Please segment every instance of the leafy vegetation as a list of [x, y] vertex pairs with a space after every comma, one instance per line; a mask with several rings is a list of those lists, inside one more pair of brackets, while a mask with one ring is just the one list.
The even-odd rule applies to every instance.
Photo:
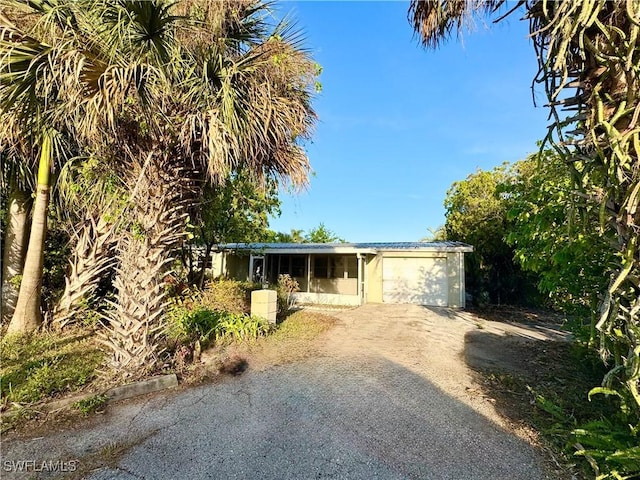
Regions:
[[290, 233], [276, 232], [270, 231], [266, 241], [280, 243], [345, 243], [344, 239], [340, 237], [334, 232], [325, 226], [325, 225], [322, 221], [317, 227], [313, 228], [306, 234], [304, 234], [304, 230], [292, 229]]
[[598, 319], [598, 305], [615, 265], [614, 231], [600, 228], [598, 208], [594, 205], [587, 208], [578, 208], [581, 197], [574, 188], [570, 169], [560, 156], [550, 151], [544, 151], [514, 165], [509, 179], [500, 188], [508, 203], [509, 228], [505, 239], [513, 248], [515, 258], [524, 270], [535, 272], [539, 277], [538, 289], [548, 297], [553, 307], [569, 314], [573, 320], [571, 324], [573, 332], [593, 345], [597, 342], [596, 323]]
[[199, 344], [198, 348], [207, 346], [217, 341], [238, 341], [254, 339], [269, 332], [269, 323], [265, 320], [249, 316], [249, 294], [257, 286], [233, 280], [221, 279], [210, 283], [203, 291], [195, 288], [185, 290], [176, 298], [168, 311], [166, 333], [170, 339], [180, 344], [186, 345]]
[[[614, 232], [600, 227], [598, 207], [578, 208], [581, 196], [575, 189], [570, 170], [560, 156], [551, 151], [545, 151], [510, 166], [504, 165], [488, 172], [479, 171], [453, 186], [447, 199], [447, 235], [461, 235], [453, 238], [479, 243], [477, 250], [480, 266], [496, 251], [503, 252], [505, 259], [522, 269], [522, 275], [530, 271], [540, 293], [548, 297], [549, 306], [566, 313], [569, 320], [565, 325], [575, 333], [575, 344], [570, 354], [565, 352], [559, 358], [535, 359], [547, 376], [529, 378], [527, 383], [502, 375], [497, 377], [507, 389], [528, 396], [536, 406], [532, 422], [558, 448], [570, 455], [575, 454], [585, 458], [601, 478], [623, 478], [638, 472], [633, 465], [639, 459], [633, 447], [637, 444], [638, 416], [618, 383], [618, 390], [597, 387], [607, 375], [606, 367], [596, 359], [598, 305], [615, 264]], [[470, 276], [492, 278], [488, 272], [472, 262]], [[618, 405], [613, 398], [603, 401], [589, 393], [607, 392], [609, 396], [619, 396]], [[490, 265], [492, 270], [505, 263], [497, 262]], [[529, 294], [529, 299], [541, 300]], [[509, 272], [518, 271], [510, 266]]]
[[1, 403], [5, 406], [14, 403], [34, 403], [49, 397], [75, 391], [88, 384], [97, 377], [97, 369], [106, 361], [106, 355], [98, 346], [90, 334], [78, 334], [64, 335], [64, 336], [48, 334], [25, 336], [5, 336], [0, 343], [0, 390], [3, 399]]
[[[299, 35], [287, 22], [271, 22], [269, 5], [258, 1], [236, 2], [144, 2], [105, 2], [101, 0], [26, 2], [11, 0], [3, 3], [0, 27], [0, 66], [1, 144], [16, 146], [10, 150], [13, 165], [34, 165], [26, 159], [39, 157], [38, 194], [17, 307], [9, 326], [10, 331], [33, 331], [41, 325], [41, 291], [48, 205], [54, 169], [73, 157], [65, 185], [66, 196], [81, 201], [77, 215], [68, 215], [77, 234], [72, 239], [74, 253], [62, 299], [56, 311], [61, 329], [71, 321], [78, 306], [99, 305], [107, 322], [98, 334], [113, 351], [113, 364], [125, 374], [152, 370], [159, 365], [167, 292], [165, 279], [174, 253], [194, 232], [187, 219], [215, 222], [215, 214], [238, 211], [237, 223], [227, 220], [228, 235], [249, 234], [278, 205], [274, 195], [279, 184], [303, 185], [307, 179], [309, 164], [302, 145], [309, 136], [316, 117], [310, 103], [316, 91], [318, 68], [302, 45]], [[210, 200], [214, 204], [202, 215], [204, 202]], [[108, 300], [91, 298], [110, 293]], [[100, 287], [98, 279], [104, 279], [110, 284]], [[33, 167], [25, 176], [35, 176]], [[250, 221], [247, 211], [256, 213]]]
[[86, 416], [99, 410], [107, 403], [108, 397], [104, 395], [93, 395], [89, 397], [78, 401], [73, 404], [73, 408], [79, 411], [85, 416]]
[[[245, 172], [239, 172], [232, 175], [224, 184], [217, 186], [205, 185], [202, 190], [202, 199], [192, 221], [193, 237], [183, 249], [182, 260], [189, 271], [189, 283], [197, 284], [200, 288], [204, 288], [205, 276], [204, 264], [198, 269], [193, 263], [199, 259], [208, 259], [215, 244], [234, 242], [260, 242], [269, 240], [268, 219], [269, 215], [279, 214], [278, 184], [275, 180], [269, 179], [260, 185]], [[195, 254], [191, 251], [193, 246], [204, 248]]]
[[500, 186], [512, 176], [512, 171], [505, 165], [490, 171], [479, 170], [461, 181], [455, 182], [448, 191], [444, 204], [446, 211], [445, 235], [448, 240], [462, 241], [474, 245], [474, 252], [466, 257], [468, 291], [472, 294], [472, 303], [479, 306], [490, 304], [509, 304], [532, 303], [536, 302], [536, 278], [521, 269], [519, 264], [514, 261], [514, 250], [506, 241], [510, 226], [507, 216], [510, 200], [500, 195]]
[[[540, 70], [533, 81], [543, 84], [552, 122], [545, 139], [570, 169], [571, 186], [581, 200], [573, 203], [590, 223], [590, 211], [598, 210], [598, 224], [601, 233], [612, 232], [615, 263], [607, 287], [600, 292], [597, 328], [601, 356], [610, 369], [603, 379], [603, 387], [616, 390], [637, 416], [640, 411], [640, 284], [640, 248], [638, 244], [640, 188], [640, 129], [638, 122], [640, 103], [640, 77], [636, 68], [640, 61], [640, 2], [550, 2], [535, 0], [519, 3], [525, 10]], [[519, 10], [511, 7], [503, 16], [499, 11], [507, 3], [503, 0], [482, 2], [440, 1], [429, 2], [413, 0], [410, 7], [409, 18], [424, 45], [435, 48], [455, 32], [460, 33], [473, 14], [487, 14], [500, 20]], [[602, 457], [607, 468], [626, 455], [622, 454]], [[605, 470], [595, 462], [596, 471]]]

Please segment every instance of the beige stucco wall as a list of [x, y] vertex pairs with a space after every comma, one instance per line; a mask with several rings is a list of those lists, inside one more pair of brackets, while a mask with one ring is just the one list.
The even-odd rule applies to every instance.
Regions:
[[342, 294], [340, 295], [357, 295], [357, 278], [339, 278], [335, 279], [315, 278], [311, 277], [311, 285], [310, 292], [315, 293]]
[[233, 278], [238, 280], [245, 281], [249, 279], [249, 257], [245, 256], [227, 255], [225, 262], [224, 275], [230, 278]]
[[448, 295], [448, 306], [455, 308], [464, 308], [465, 304], [464, 285], [464, 254], [460, 252], [452, 252], [447, 254]]
[[366, 289], [366, 297], [365, 301], [368, 303], [382, 303], [383, 299], [382, 263], [382, 255], [379, 254], [374, 256], [367, 256], [365, 269]]

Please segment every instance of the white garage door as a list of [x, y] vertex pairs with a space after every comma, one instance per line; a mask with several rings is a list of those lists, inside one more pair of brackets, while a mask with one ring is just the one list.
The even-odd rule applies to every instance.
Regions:
[[403, 303], [436, 306], [448, 306], [448, 290], [446, 258], [412, 258], [404, 257], [400, 258], [391, 257], [383, 259], [383, 303]]

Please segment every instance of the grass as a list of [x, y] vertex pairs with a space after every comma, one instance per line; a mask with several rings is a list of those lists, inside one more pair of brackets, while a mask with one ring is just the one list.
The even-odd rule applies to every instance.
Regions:
[[90, 383], [97, 375], [97, 369], [103, 363], [105, 355], [90, 334], [74, 332], [66, 335], [46, 333], [36, 335], [4, 337], [0, 343], [0, 391], [3, 409], [12, 404], [32, 404], [48, 398], [76, 391]]
[[92, 413], [100, 411], [104, 406], [109, 398], [104, 395], [94, 395], [90, 397], [78, 401], [73, 404], [73, 408], [79, 411], [83, 416], [87, 416]]

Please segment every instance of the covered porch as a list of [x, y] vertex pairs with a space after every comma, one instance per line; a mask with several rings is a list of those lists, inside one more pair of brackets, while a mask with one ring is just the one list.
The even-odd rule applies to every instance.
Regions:
[[364, 303], [365, 291], [365, 261], [366, 253], [360, 252], [346, 252], [342, 253], [322, 251], [316, 252], [302, 252], [297, 248], [291, 251], [251, 253], [249, 259], [249, 278], [255, 282], [270, 285], [277, 283], [279, 275], [288, 275], [297, 281], [300, 288], [293, 296], [297, 303], [348, 305], [360, 305]]

